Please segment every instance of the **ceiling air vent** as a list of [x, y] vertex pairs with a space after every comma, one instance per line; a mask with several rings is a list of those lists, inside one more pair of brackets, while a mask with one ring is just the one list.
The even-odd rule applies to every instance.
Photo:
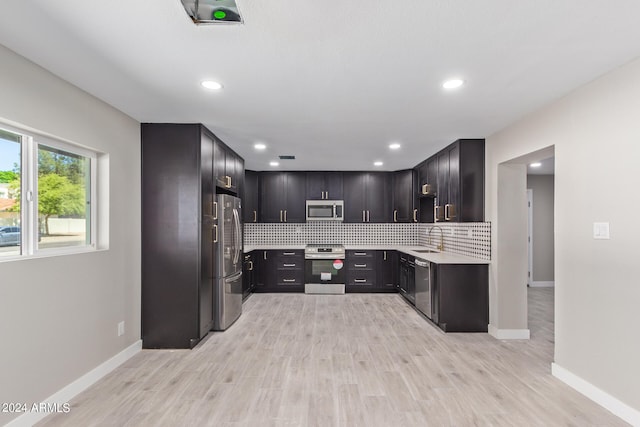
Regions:
[[295, 160], [295, 156], [293, 155], [281, 155], [278, 157], [282, 160]]
[[196, 24], [229, 23], [242, 23], [243, 21], [239, 11], [235, 0], [181, 0], [183, 6], [188, 14]]

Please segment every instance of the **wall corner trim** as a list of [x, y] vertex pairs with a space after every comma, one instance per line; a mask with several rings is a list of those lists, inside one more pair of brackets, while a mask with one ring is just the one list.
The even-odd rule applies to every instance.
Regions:
[[630, 424], [634, 426], [640, 426], [640, 411], [631, 407], [604, 391], [555, 363], [552, 363], [551, 369], [552, 375], [593, 401], [603, 407]]
[[555, 282], [553, 281], [533, 281], [532, 283], [531, 281], [530, 287], [555, 287]]
[[530, 340], [530, 329], [499, 329], [494, 326], [490, 324], [488, 327], [488, 333], [495, 338], [501, 340]]
[[[58, 391], [43, 401], [43, 403], [52, 403], [62, 404], [68, 402], [83, 391], [117, 368], [119, 366], [142, 350], [142, 340], [138, 340], [114, 356]], [[33, 425], [50, 414], [45, 412], [28, 412], [8, 422], [4, 427], [25, 427]]]

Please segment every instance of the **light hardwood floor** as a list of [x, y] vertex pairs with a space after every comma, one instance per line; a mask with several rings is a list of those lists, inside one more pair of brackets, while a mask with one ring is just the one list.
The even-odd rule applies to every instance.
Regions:
[[615, 426], [627, 424], [551, 376], [550, 367], [553, 357], [553, 289], [529, 289], [531, 341], [498, 341], [486, 334], [445, 334], [421, 317], [396, 294], [305, 295], [301, 294], [255, 294], [244, 303], [242, 317], [226, 332], [212, 334], [193, 350], [144, 350], [72, 401], [70, 414], [54, 414], [41, 422], [41, 426], [421, 426]]

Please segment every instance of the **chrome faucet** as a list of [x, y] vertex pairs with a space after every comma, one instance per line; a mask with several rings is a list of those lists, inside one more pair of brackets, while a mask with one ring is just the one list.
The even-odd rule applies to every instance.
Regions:
[[428, 244], [431, 245], [431, 232], [436, 228], [440, 230], [441, 237], [440, 242], [440, 243], [437, 247], [438, 250], [443, 251], [444, 249], [444, 244], [443, 231], [441, 227], [439, 226], [433, 226], [429, 229], [428, 236]]

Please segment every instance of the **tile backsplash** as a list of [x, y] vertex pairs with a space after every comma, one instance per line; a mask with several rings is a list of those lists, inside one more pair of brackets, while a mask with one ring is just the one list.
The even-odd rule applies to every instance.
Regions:
[[448, 223], [426, 224], [417, 224], [417, 239], [419, 245], [435, 248], [440, 244], [441, 232], [444, 244], [444, 252], [449, 252], [487, 260], [491, 260], [491, 222], [477, 222], [475, 223]]
[[288, 244], [335, 244], [364, 245], [369, 244], [418, 245], [417, 234], [415, 230], [415, 224], [363, 224], [316, 221], [317, 222], [283, 224], [279, 223], [249, 223], [244, 225], [245, 243], [250, 245], [264, 243], [277, 245]]
[[[399, 224], [393, 223], [371, 224], [341, 223], [317, 221], [305, 223], [248, 223], [244, 225], [244, 240], [247, 245], [269, 244], [276, 245], [300, 245], [317, 243], [321, 244], [372, 245], [435, 246], [439, 245], [441, 229], [444, 241], [444, 251], [484, 259], [491, 260], [491, 224], [487, 222], [475, 223]], [[431, 245], [428, 236], [430, 228], [436, 227], [431, 233]]]

